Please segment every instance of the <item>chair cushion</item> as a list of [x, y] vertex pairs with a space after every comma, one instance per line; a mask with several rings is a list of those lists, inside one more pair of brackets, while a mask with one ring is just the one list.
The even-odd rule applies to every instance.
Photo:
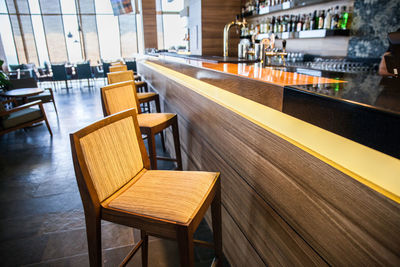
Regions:
[[142, 114], [138, 114], [138, 122], [140, 127], [154, 127], [163, 123], [171, 119], [176, 116], [175, 114], [167, 113], [146, 113]]
[[47, 90], [44, 91], [44, 92], [38, 95], [28, 97], [28, 102], [39, 100], [40, 100], [44, 103], [47, 103], [52, 101], [51, 93]]
[[112, 208], [149, 216], [181, 223], [188, 223], [200, 205], [214, 181], [217, 177], [217, 173], [209, 172], [170, 171], [169, 171], [148, 170], [136, 182], [110, 202], [107, 206]]
[[2, 123], [4, 128], [7, 129], [21, 124], [41, 118], [43, 116], [41, 110], [36, 108], [27, 108], [22, 110], [21, 110], [11, 113], [7, 119], [3, 118]]

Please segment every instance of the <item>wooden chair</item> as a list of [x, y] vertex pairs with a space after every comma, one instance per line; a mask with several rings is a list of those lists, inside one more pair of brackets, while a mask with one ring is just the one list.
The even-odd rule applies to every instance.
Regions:
[[[218, 266], [222, 266], [221, 204], [221, 193], [219, 173], [209, 172], [167, 171], [148, 170], [149, 162], [139, 128], [135, 110], [131, 109], [105, 118], [74, 133], [70, 134], [71, 147], [76, 177], [84, 208], [89, 252], [90, 266], [102, 266], [101, 235], [101, 219], [142, 230], [141, 239], [120, 265], [124, 266], [141, 247], [142, 251], [142, 266], [148, 266], [148, 236], [152, 235], [165, 238], [176, 239], [178, 243], [181, 266], [194, 266], [193, 244], [197, 244], [214, 248], [216, 256], [213, 262]], [[193, 235], [210, 205], [211, 207], [214, 244], [201, 241], [193, 240]]]
[[109, 68], [109, 72], [127, 71], [127, 67], [128, 66], [124, 65], [120, 64], [122, 65], [111, 65]]
[[[178, 126], [177, 115], [169, 113], [141, 113], [141, 111], [138, 100], [134, 81], [128, 81], [126, 82], [116, 83], [101, 88], [101, 97], [104, 116], [108, 116], [128, 109], [135, 108], [138, 112], [138, 119], [141, 132], [146, 135], [148, 142], [149, 153], [152, 170], [157, 169], [157, 159], [177, 162], [177, 169], [182, 171], [182, 164]], [[155, 138], [155, 134], [161, 134], [161, 138], [163, 149], [165, 146], [162, 131], [171, 126], [172, 129], [174, 140], [175, 153], [176, 157], [175, 159], [163, 157], [157, 157], [156, 153]]]
[[[13, 103], [16, 105], [15, 99], [0, 102], [0, 135], [2, 135], [13, 131], [31, 126], [36, 123], [43, 121], [45, 121], [46, 125], [51, 136], [52, 136], [52, 132], [41, 100], [35, 101], [9, 109], [4, 108], [6, 104]], [[38, 109], [33, 107], [38, 106]]]
[[[152, 92], [148, 92], [147, 82], [140, 81], [135, 83], [136, 86], [138, 94], [137, 92], [138, 99], [140, 104], [145, 103], [147, 103], [147, 109], [150, 110], [150, 105], [148, 104], [152, 101], [154, 101], [155, 102], [156, 110], [159, 114], [161, 112], [159, 96], [157, 93]], [[130, 71], [111, 72], [107, 74], [108, 79], [108, 83], [111, 84], [121, 82], [134, 80], [134, 75], [133, 71], [129, 70]]]

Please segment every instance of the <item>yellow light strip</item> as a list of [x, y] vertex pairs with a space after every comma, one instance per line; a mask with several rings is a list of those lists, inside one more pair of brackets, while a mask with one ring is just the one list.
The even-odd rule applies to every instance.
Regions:
[[400, 160], [320, 128], [263, 105], [196, 79], [151, 62], [145, 61], [146, 66], [153, 70], [160, 73], [205, 97], [236, 113], [263, 128], [271, 132], [307, 152], [369, 187], [400, 204]]

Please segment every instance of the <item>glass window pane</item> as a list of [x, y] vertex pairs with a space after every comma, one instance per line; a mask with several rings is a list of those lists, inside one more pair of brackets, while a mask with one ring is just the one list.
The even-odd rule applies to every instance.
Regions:
[[100, 49], [101, 58], [105, 60], [111, 60], [121, 58], [120, 43], [119, 29], [118, 22], [118, 18], [111, 15], [97, 15], [97, 21]]
[[29, 0], [29, 6], [31, 15], [32, 14], [31, 18], [35, 37], [37, 50], [39, 58], [39, 62], [41, 66], [44, 66], [44, 62], [50, 62], [47, 47], [45, 36], [41, 14], [40, 8], [38, 0]]
[[41, 66], [44, 66], [44, 62], [50, 62], [48, 53], [47, 48], [47, 46], [44, 32], [42, 18], [40, 15], [32, 15], [32, 21], [36, 42], [37, 50], [39, 58], [39, 62]]
[[183, 8], [184, 0], [175, 0], [171, 2], [170, 2], [167, 0], [162, 0], [162, 11], [181, 11]]
[[96, 12], [98, 14], [113, 14], [112, 6], [111, 5], [111, 1], [109, 0], [95, 0]]
[[84, 44], [84, 48], [86, 60], [90, 60], [91, 64], [95, 64], [100, 58], [99, 42], [98, 38], [98, 34], [96, 21], [95, 10], [95, 5], [94, 0], [87, 0], [83, 1], [77, 1], [78, 6], [77, 10], [80, 10], [80, 14], [89, 14], [87, 15], [82, 15], [79, 17], [80, 21], [80, 24], [82, 32], [82, 43]]
[[173, 48], [178, 49], [178, 46], [182, 48], [186, 46], [186, 42], [183, 40], [185, 36], [186, 30], [185, 25], [185, 18], [181, 18], [180, 15], [166, 14], [164, 14], [163, 17], [164, 42], [164, 47], [165, 49], [169, 49]]
[[120, 34], [121, 42], [121, 49], [122, 57], [125, 58], [129, 58], [134, 57], [134, 56], [138, 51], [137, 44], [136, 21], [135, 15], [129, 15], [131, 14], [127, 15], [122, 15], [118, 17], [119, 19]]
[[8, 15], [0, 15], [0, 25], [2, 25], [0, 28], [0, 33], [2, 40], [3, 46], [5, 51], [7, 63], [10, 64], [18, 64], [18, 59], [15, 47], [14, 42], [13, 36], [9, 19]]
[[73, 62], [73, 63], [82, 61], [82, 55], [81, 50], [80, 37], [78, 29], [78, 24], [75, 5], [75, 1], [65, 0], [61, 0], [60, 2], [63, 15], [62, 17], [63, 19], [65, 37], [68, 54], [69, 62]]
[[43, 23], [45, 31], [50, 60], [53, 63], [63, 62], [68, 60], [67, 52], [66, 47], [66, 41], [64, 37], [64, 32], [63, 23], [61, 15], [61, 9], [60, 4], [58, 0], [40, 0], [40, 4], [41, 12], [43, 16]]

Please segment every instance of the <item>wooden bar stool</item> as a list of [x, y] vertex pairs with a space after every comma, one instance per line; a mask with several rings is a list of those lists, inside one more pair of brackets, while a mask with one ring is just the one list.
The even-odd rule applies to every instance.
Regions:
[[[180, 145], [178, 124], [177, 115], [169, 113], [141, 113], [141, 111], [138, 100], [134, 81], [126, 81], [128, 82], [115, 83], [101, 88], [102, 104], [104, 116], [108, 116], [128, 109], [135, 108], [138, 112], [138, 119], [141, 132], [146, 135], [148, 141], [149, 155], [152, 169], [157, 169], [157, 159], [177, 162], [177, 169], [182, 171], [182, 163]], [[162, 137], [162, 131], [171, 126], [172, 128], [176, 158], [175, 159], [163, 157], [157, 157], [156, 152], [155, 135], [160, 133]]]
[[[142, 81], [136, 81], [135, 83], [137, 90], [137, 94], [139, 101], [140, 105], [146, 103], [147, 105], [147, 109], [150, 113], [150, 107], [149, 102], [154, 101], [155, 102], [156, 110], [159, 114], [161, 112], [159, 96], [157, 93], [152, 92], [148, 92], [148, 90], [147, 83]], [[134, 80], [134, 75], [133, 71], [129, 70], [130, 71], [124, 71], [109, 73], [107, 75], [109, 85], [110, 84], [121, 82]]]
[[[181, 267], [194, 266], [194, 258], [193, 245], [197, 244], [214, 248], [216, 256], [212, 265], [222, 266], [221, 188], [219, 174], [214, 172], [164, 171], [149, 170], [149, 161], [141, 135], [135, 110], [131, 109], [126, 111], [107, 117], [74, 133], [70, 134], [71, 148], [77, 182], [84, 208], [89, 254], [90, 266], [102, 266], [101, 227], [101, 220], [105, 220], [141, 230], [141, 239], [123, 261], [121, 266], [125, 266], [140, 247], [142, 251], [142, 266], [148, 266], [148, 236], [152, 235], [166, 238], [176, 239], [178, 243]], [[201, 241], [193, 240], [193, 235], [210, 205], [211, 207], [214, 244]]]
[[[125, 71], [129, 70], [127, 69], [127, 65], [113, 65], [115, 66], [110, 66], [109, 69], [109, 73], [124, 71]], [[137, 74], [133, 73], [134, 75], [134, 80], [137, 81], [141, 81], [141, 76], [139, 75], [135, 75]]]
[[126, 71], [127, 70], [127, 66], [126, 65], [122, 65], [122, 64], [120, 65], [112, 65], [109, 67], [109, 71], [112, 72], [122, 71]]

